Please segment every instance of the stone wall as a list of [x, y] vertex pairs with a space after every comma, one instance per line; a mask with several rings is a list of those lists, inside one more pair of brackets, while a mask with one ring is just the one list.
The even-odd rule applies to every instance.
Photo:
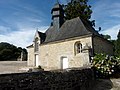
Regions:
[[96, 36], [96, 37], [93, 38], [94, 52], [97, 53], [105, 53], [109, 55], [113, 55], [113, 47], [112, 43], [111, 43], [108, 41], [102, 38]]
[[[90, 36], [88, 37], [81, 38], [79, 37], [80, 38], [75, 38], [71, 40], [67, 40], [60, 42], [53, 43], [49, 44], [43, 45], [40, 46], [40, 52], [39, 57], [40, 55], [39, 63], [42, 67], [48, 69], [48, 70], [51, 69], [51, 70], [56, 69], [61, 69], [61, 61], [62, 59], [60, 58], [65, 57], [69, 58], [68, 59], [68, 68], [77, 67], [82, 67], [84, 63], [85, 62], [89, 60], [84, 61], [82, 57], [81, 58], [79, 57], [83, 55], [82, 54], [76, 55], [75, 54], [75, 49], [74, 47], [76, 46], [74, 46], [76, 42], [80, 41], [82, 45], [83, 48], [86, 44], [87, 43], [92, 49], [92, 40]], [[88, 56], [87, 53], [85, 57], [89, 57], [89, 54]], [[84, 53], [83, 57], [85, 55]]]
[[13, 74], [6, 74], [0, 75], [0, 90], [92, 90], [91, 88], [94, 80], [93, 76], [94, 77], [92, 72], [94, 72], [90, 69], [81, 69], [83, 70], [78, 70], [64, 71], [60, 72], [56, 71], [49, 72], [45, 71], [30, 73]]
[[27, 65], [30, 66], [35, 66], [35, 61], [34, 60], [35, 56], [34, 58], [35, 54], [34, 53], [34, 48], [32, 47], [30, 47], [26, 50], [28, 50], [28, 56]]

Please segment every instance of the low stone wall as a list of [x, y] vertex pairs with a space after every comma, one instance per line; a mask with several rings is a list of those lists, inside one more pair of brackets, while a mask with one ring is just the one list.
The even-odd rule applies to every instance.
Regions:
[[38, 72], [26, 73], [8, 74], [4, 74], [0, 75], [0, 90], [93, 90], [89, 88], [93, 87], [92, 86], [92, 81], [94, 81], [93, 71], [90, 69], [84, 69], [80, 70], [76, 70], [62, 71], [50, 71], [52, 72], [44, 71]]

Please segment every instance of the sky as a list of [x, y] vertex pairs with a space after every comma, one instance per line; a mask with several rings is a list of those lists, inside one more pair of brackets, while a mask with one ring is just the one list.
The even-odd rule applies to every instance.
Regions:
[[[35, 33], [37, 29], [42, 32], [46, 32], [44, 31], [49, 27], [52, 20], [51, 19], [51, 10], [57, 0], [0, 0], [0, 42], [7, 42], [12, 44], [18, 47], [22, 47], [25, 48], [31, 44], [32, 44]], [[111, 36], [113, 40], [117, 38], [117, 34], [120, 28], [120, 0], [89, 0], [88, 4], [92, 6], [92, 8], [91, 8], [93, 12], [92, 15], [91, 20], [95, 20], [96, 25], [95, 28], [97, 31], [100, 26], [102, 28], [100, 32], [99, 33], [103, 34], [107, 34]], [[62, 4], [66, 4], [68, 0], [60, 0], [58, 1]]]

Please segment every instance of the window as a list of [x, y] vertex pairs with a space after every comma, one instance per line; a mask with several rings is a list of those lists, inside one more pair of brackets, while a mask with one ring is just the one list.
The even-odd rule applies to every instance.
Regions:
[[82, 44], [79, 42], [81, 41], [75, 43], [75, 55], [81, 53], [82, 51]]
[[34, 46], [35, 52], [39, 51], [39, 42], [37, 37], [35, 40], [35, 48]]

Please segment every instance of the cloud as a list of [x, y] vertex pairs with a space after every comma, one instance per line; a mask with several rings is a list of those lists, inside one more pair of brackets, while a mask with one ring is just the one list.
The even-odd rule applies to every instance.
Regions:
[[109, 11], [111, 17], [115, 17], [120, 18], [120, 9], [115, 9], [117, 10]]
[[[113, 1], [113, 0], [111, 1], [111, 0], [105, 0], [104, 3], [103, 0], [98, 0], [98, 1], [96, 1], [96, 3], [94, 3], [94, 5], [92, 6], [92, 10], [93, 10], [93, 15], [95, 15], [96, 18], [98, 16], [98, 17], [101, 16], [102, 17], [102, 16], [108, 16], [109, 17], [111, 14], [115, 14], [115, 13], [111, 13], [115, 11], [119, 11], [119, 8], [120, 8], [120, 2]], [[96, 15], [97, 14], [97, 15]], [[102, 16], [101, 15], [102, 15]]]
[[[0, 42], [7, 42], [15, 45], [19, 47], [24, 47], [24, 48], [29, 45], [32, 44], [33, 38], [36, 30], [33, 28], [24, 28], [18, 31], [14, 31], [10, 33], [8, 33], [4, 35], [0, 34]], [[39, 28], [38, 27], [39, 31], [40, 31], [44, 32], [48, 27], [49, 26], [44, 26]]]
[[59, 0], [61, 4], [62, 3], [63, 4], [67, 4], [68, 0]]
[[105, 35], [107, 34], [111, 36], [112, 39], [117, 39], [117, 35], [119, 31], [120, 27], [120, 23], [119, 25], [114, 26], [105, 30], [100, 32], [101, 33]]
[[9, 27], [1, 26], [0, 27], [0, 32], [2, 32], [2, 34], [7, 33], [11, 30], [10, 29]]
[[2, 0], [1, 2], [0, 0], [0, 5], [2, 5], [2, 6], [4, 10], [3, 9], [3, 14], [0, 14], [1, 18], [0, 16], [0, 42], [7, 42], [15, 45], [20, 47], [24, 47], [24, 48], [32, 43], [35, 32], [37, 28], [41, 31], [45, 31], [48, 27], [45, 23], [45, 18], [43, 17], [47, 16], [42, 10], [37, 8], [37, 6], [35, 6], [32, 4], [18, 0], [14, 0], [9, 2]]
[[95, 2], [94, 3], [92, 7], [93, 12], [92, 16], [92, 20], [93, 18], [96, 22], [96, 26], [97, 28], [100, 27], [102, 28], [102, 31], [99, 33], [106, 34], [110, 35], [112, 39], [116, 39], [117, 37], [118, 32], [120, 28], [120, 21], [119, 23], [120, 19], [120, 1], [116, 0], [103, 0], [105, 1], [101, 0], [99, 0]]
[[[13, 0], [13, 2], [11, 1], [7, 2], [7, 0], [3, 1], [5, 0], [0, 1], [1, 2], [3, 2], [4, 5], [2, 7], [4, 8], [0, 9], [2, 12], [2, 14], [0, 14], [0, 24], [2, 23], [2, 25], [12, 28], [15, 28], [17, 31], [19, 28], [19, 26], [26, 27], [26, 26], [29, 27], [33, 27], [31, 28], [37, 27], [43, 25], [47, 26], [46, 25], [45, 16], [46, 16], [48, 15], [44, 14], [44, 11], [43, 11], [33, 4], [32, 5], [29, 1], [19, 0]], [[3, 4], [0, 4], [0, 6], [1, 5]], [[2, 19], [2, 22], [1, 21]]]
[[41, 20], [36, 18], [28, 18], [27, 17], [28, 21], [39, 23], [41, 22]]

